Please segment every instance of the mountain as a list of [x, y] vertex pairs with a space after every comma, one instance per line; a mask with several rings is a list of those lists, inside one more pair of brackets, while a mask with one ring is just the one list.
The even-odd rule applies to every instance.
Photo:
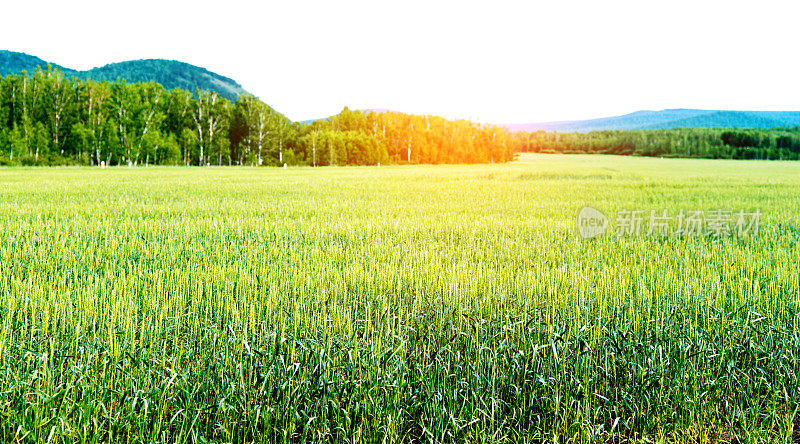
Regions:
[[[158, 59], [146, 59], [109, 64], [104, 66], [86, 71], [78, 71], [51, 63], [51, 67], [60, 69], [66, 76], [86, 79], [114, 81], [118, 79], [124, 79], [129, 82], [144, 82], [153, 81], [161, 84], [168, 89], [180, 88], [193, 92], [197, 89], [211, 90], [234, 102], [242, 94], [247, 93], [240, 84], [231, 79], [193, 65], [178, 61]], [[49, 63], [37, 57], [22, 53], [0, 50], [0, 75], [18, 74], [24, 71], [32, 74], [38, 66], [45, 69]]]
[[[0, 76], [5, 76], [11, 74], [20, 74], [23, 70], [31, 74], [39, 67], [45, 69], [49, 63], [37, 57], [22, 53], [3, 50], [0, 50]], [[50, 64], [54, 69], [58, 68], [67, 75], [76, 75], [77, 71], [71, 70], [52, 63]]]
[[583, 133], [592, 131], [611, 130], [627, 130], [684, 128], [764, 128], [800, 126], [800, 111], [732, 111], [688, 109], [668, 109], [659, 111], [639, 111], [624, 115], [594, 119], [570, 121], [560, 121], [524, 124], [513, 124], [501, 125], [513, 131], [531, 131], [578, 132]]

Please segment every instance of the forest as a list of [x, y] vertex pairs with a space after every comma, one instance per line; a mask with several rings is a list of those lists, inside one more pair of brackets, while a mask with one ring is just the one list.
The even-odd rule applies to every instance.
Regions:
[[576, 154], [576, 153], [698, 158], [747, 159], [768, 160], [800, 160], [800, 127], [780, 128], [741, 129], [707, 128], [683, 128], [648, 130], [618, 130], [596, 131], [585, 133], [557, 133], [540, 131], [518, 135], [522, 151], [531, 152]]
[[36, 70], [33, 74], [8, 75], [0, 79], [0, 165], [240, 165], [263, 166], [287, 164], [317, 166], [340, 165], [374, 165], [378, 163], [409, 163], [418, 164], [507, 162], [520, 150], [518, 138], [504, 128], [461, 120], [453, 121], [433, 116], [418, 116], [392, 112], [379, 113], [344, 110], [331, 118], [307, 123], [292, 122], [274, 109], [250, 95], [242, 95], [234, 103], [212, 91], [198, 90], [194, 93], [178, 88], [168, 90], [154, 82], [136, 83], [84, 80], [65, 76], [59, 69]]
[[61, 70], [50, 68], [0, 78], [0, 165], [230, 165], [271, 166], [284, 165], [330, 166], [339, 165], [489, 163], [511, 161], [518, 152], [562, 153], [589, 153], [645, 156], [783, 160], [800, 160], [800, 127], [755, 129], [693, 128], [595, 131], [587, 133], [515, 132], [501, 126], [392, 112], [354, 111], [347, 109], [327, 119], [304, 123], [293, 122], [257, 98], [244, 94], [234, 102], [212, 91], [198, 89], [193, 93], [180, 88], [167, 90], [160, 83], [86, 80], [66, 76]]

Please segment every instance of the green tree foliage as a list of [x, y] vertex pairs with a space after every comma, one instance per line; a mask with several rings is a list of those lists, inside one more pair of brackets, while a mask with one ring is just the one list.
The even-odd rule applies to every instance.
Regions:
[[168, 90], [157, 83], [135, 83], [86, 80], [65, 77], [59, 69], [49, 69], [0, 78], [0, 164], [50, 165], [54, 164], [119, 165], [231, 165], [276, 166], [285, 164], [318, 166], [351, 165], [374, 165], [380, 163], [436, 164], [508, 162], [519, 152], [593, 153], [648, 156], [780, 160], [800, 160], [800, 127], [744, 129], [694, 128], [595, 131], [587, 133], [511, 132], [504, 128], [467, 121], [400, 113], [344, 110], [331, 118], [304, 124], [293, 122], [253, 96], [244, 95], [234, 104], [213, 90], [197, 90], [194, 94], [181, 89]]
[[506, 129], [489, 125], [482, 125], [464, 120], [451, 121], [437, 116], [420, 116], [393, 112], [353, 111], [345, 108], [342, 112], [326, 120], [318, 121], [297, 128], [298, 136], [295, 147], [296, 152], [307, 164], [328, 165], [366, 165], [381, 162], [425, 164], [506, 162], [513, 159], [515, 153], [522, 149], [521, 140], [516, 138]]
[[800, 127], [786, 128], [736, 129], [700, 128], [688, 128], [624, 131], [620, 130], [598, 131], [586, 133], [552, 133], [541, 131], [530, 133], [515, 133], [518, 144], [522, 151], [552, 153], [591, 153], [671, 157], [685, 157], [774, 160], [800, 160]]
[[473, 163], [506, 162], [523, 148], [523, 140], [502, 128], [461, 120], [451, 121], [435, 116], [418, 116], [392, 112], [352, 111], [346, 108], [336, 116], [307, 124], [294, 123], [253, 96], [244, 95], [234, 104], [213, 90], [197, 90], [194, 94], [179, 88], [169, 90], [154, 82], [138, 83], [98, 81], [65, 77], [59, 69], [36, 70], [33, 74], [10, 75], [0, 78], [0, 164], [68, 164], [145, 166], [153, 164], [212, 165], [374, 165], [380, 163]]
[[283, 140], [286, 136], [286, 129], [290, 124], [288, 119], [251, 95], [243, 95], [233, 108], [230, 116], [228, 134], [231, 146], [232, 162], [241, 165], [277, 165], [281, 163]]
[[0, 163], [39, 165], [55, 164], [130, 165], [169, 164], [231, 164], [231, 156], [228, 129], [230, 102], [213, 91], [198, 90], [195, 95], [180, 89], [167, 90], [155, 82], [136, 83], [67, 79], [58, 68], [45, 70], [37, 69], [34, 74], [8, 75], [0, 79]]

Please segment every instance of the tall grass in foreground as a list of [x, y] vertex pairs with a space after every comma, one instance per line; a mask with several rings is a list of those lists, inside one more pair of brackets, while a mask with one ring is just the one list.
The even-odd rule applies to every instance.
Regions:
[[[516, 164], [488, 166], [270, 170], [252, 169], [0, 170], [0, 442], [563, 442], [797, 442], [800, 425], [800, 268], [798, 258], [800, 164], [544, 156]], [[617, 209], [760, 209], [765, 214], [760, 235], [754, 238], [606, 238], [583, 243], [574, 232], [576, 211], [588, 202], [612, 215]]]

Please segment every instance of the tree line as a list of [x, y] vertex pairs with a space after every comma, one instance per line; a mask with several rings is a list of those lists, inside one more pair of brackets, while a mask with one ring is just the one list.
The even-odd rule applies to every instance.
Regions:
[[582, 153], [651, 156], [666, 157], [688, 157], [734, 159], [787, 160], [800, 160], [800, 127], [786, 128], [743, 129], [695, 128], [658, 129], [654, 130], [620, 130], [598, 131], [586, 133], [552, 133], [541, 131], [530, 133], [519, 133], [523, 151], [549, 153]]
[[648, 156], [794, 160], [800, 159], [800, 128], [740, 129], [688, 128], [649, 130], [614, 130], [585, 133], [511, 132], [504, 128], [467, 121], [392, 112], [354, 111], [347, 109], [332, 117], [307, 123], [293, 122], [253, 96], [243, 95], [234, 103], [212, 91], [198, 90], [193, 93], [179, 88], [167, 90], [158, 83], [136, 83], [84, 80], [65, 76], [59, 69], [36, 69], [33, 74], [10, 75], [0, 78], [0, 165], [240, 165], [263, 166], [290, 164], [314, 166], [396, 164], [400, 163], [425, 164], [507, 162], [520, 152], [565, 153], [589, 153]]
[[519, 140], [504, 128], [461, 120], [452, 121], [433, 116], [418, 116], [392, 112], [359, 112], [346, 109], [331, 118], [307, 123], [295, 123], [253, 96], [243, 95], [234, 103], [214, 92], [199, 89], [193, 93], [179, 88], [167, 90], [158, 83], [136, 83], [84, 80], [65, 76], [59, 69], [38, 69], [32, 74], [10, 75], [0, 78], [0, 164], [9, 165], [253, 165], [373, 165], [379, 163], [456, 163], [507, 162], [520, 150]]

